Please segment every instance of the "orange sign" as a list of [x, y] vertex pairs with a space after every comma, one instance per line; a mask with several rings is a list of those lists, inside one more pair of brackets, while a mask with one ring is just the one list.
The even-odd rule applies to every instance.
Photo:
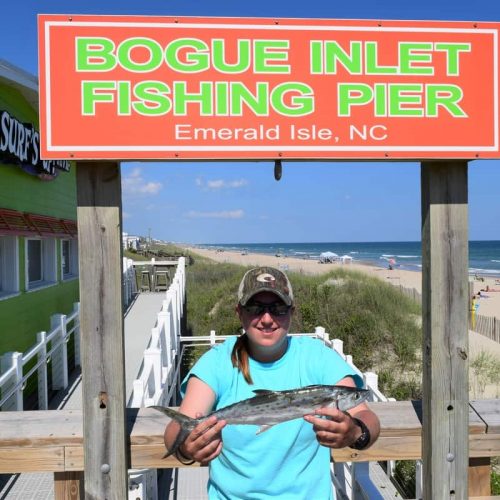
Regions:
[[42, 158], [117, 159], [302, 159], [500, 158], [499, 133], [499, 23], [427, 22], [289, 19], [189, 18], [42, 15], [39, 19], [40, 109]]

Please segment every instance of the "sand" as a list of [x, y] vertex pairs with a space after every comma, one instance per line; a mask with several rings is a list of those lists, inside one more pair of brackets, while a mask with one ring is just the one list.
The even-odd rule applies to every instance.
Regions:
[[[422, 289], [422, 276], [420, 272], [405, 270], [397, 268], [390, 270], [372, 265], [356, 263], [344, 264], [338, 263], [322, 264], [316, 261], [290, 257], [278, 257], [270, 255], [251, 253], [244, 255], [238, 252], [225, 250], [221, 252], [214, 249], [205, 249], [188, 247], [190, 251], [219, 262], [228, 262], [243, 265], [252, 266], [267, 265], [302, 273], [311, 274], [318, 274], [325, 273], [337, 267], [343, 267], [363, 272], [395, 285], [400, 285], [409, 289], [416, 289], [420, 294]], [[482, 289], [486, 290], [488, 286], [490, 291], [483, 291], [483, 296], [479, 301], [479, 307], [478, 314], [486, 316], [494, 316], [500, 319], [500, 284], [495, 283], [495, 278], [484, 277], [484, 281], [478, 281], [471, 276], [470, 280], [475, 294]]]
[[[207, 249], [188, 247], [194, 254], [198, 254], [217, 262], [226, 262], [249, 266], [258, 266], [267, 265], [287, 270], [309, 274], [322, 274], [338, 267], [360, 271], [376, 277], [383, 281], [410, 289], [416, 289], [420, 294], [422, 289], [422, 273], [400, 269], [390, 270], [367, 264], [354, 263], [344, 264], [338, 263], [322, 264], [316, 261], [290, 257], [280, 257], [269, 255], [250, 253], [243, 255], [238, 252], [225, 250], [221, 252], [214, 249]], [[495, 278], [486, 278], [482, 281], [470, 277], [474, 294], [484, 289], [483, 296], [479, 301], [478, 315], [493, 316], [500, 319], [500, 284], [496, 283]], [[482, 350], [489, 353], [500, 363], [500, 344], [478, 333], [469, 331], [469, 358], [472, 362]], [[497, 398], [498, 388], [493, 384], [488, 384], [483, 394], [476, 395], [482, 398]], [[488, 287], [490, 291], [485, 291]]]

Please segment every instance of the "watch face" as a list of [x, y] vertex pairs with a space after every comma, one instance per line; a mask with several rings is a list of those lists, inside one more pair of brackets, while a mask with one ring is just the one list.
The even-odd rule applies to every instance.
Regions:
[[360, 450], [364, 448], [368, 445], [370, 437], [368, 433], [365, 432], [364, 431], [355, 443], [355, 448]]

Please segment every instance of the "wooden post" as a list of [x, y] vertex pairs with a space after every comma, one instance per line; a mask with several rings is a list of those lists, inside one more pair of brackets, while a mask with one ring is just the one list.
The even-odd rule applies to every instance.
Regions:
[[468, 478], [469, 480], [469, 497], [480, 497], [482, 496], [487, 497], [491, 496], [491, 487], [490, 483], [491, 471], [491, 462], [490, 457], [479, 457], [475, 458], [470, 458]]
[[424, 469], [424, 499], [452, 498], [464, 500], [468, 498], [468, 482], [467, 478], [469, 458], [468, 435], [468, 294], [467, 161], [452, 161], [444, 162], [430, 161], [422, 163], [421, 172], [422, 206], [423, 349], [423, 434], [422, 453]]
[[83, 500], [84, 497], [83, 492], [83, 474], [79, 471], [63, 472], [54, 472], [54, 500]]
[[77, 181], [81, 316], [80, 321], [82, 367], [83, 415], [85, 470], [85, 498], [124, 500], [128, 496], [127, 477], [128, 461], [126, 451], [124, 352], [122, 278], [121, 193], [119, 164], [111, 162], [77, 162]]

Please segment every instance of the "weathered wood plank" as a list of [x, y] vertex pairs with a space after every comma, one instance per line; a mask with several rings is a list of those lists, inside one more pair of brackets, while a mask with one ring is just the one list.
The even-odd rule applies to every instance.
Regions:
[[[19, 412], [0, 412], [0, 473], [36, 471], [83, 471], [84, 464], [83, 412], [79, 410], [62, 410], [58, 411]], [[368, 403], [381, 420], [381, 436], [372, 448], [361, 452], [349, 449], [335, 450], [332, 455], [336, 461], [407, 460], [421, 458], [422, 443], [421, 438], [422, 430], [417, 402]], [[153, 409], [142, 408], [138, 409], [127, 409], [127, 429], [130, 445], [131, 466], [137, 468], [148, 467], [157, 468], [184, 467], [173, 457], [164, 458], [163, 432], [170, 419]], [[475, 412], [471, 411], [471, 420], [469, 426], [469, 457], [490, 457], [500, 455], [500, 429], [487, 426]], [[488, 409], [487, 414], [499, 404], [500, 400], [473, 403], [479, 408], [483, 406]]]
[[500, 444], [500, 434], [489, 434], [475, 435], [469, 437], [469, 457], [490, 457], [499, 456]]
[[479, 458], [470, 458], [469, 463], [468, 479], [469, 481], [469, 496], [487, 496], [491, 495], [490, 477], [491, 473], [491, 462], [489, 457], [483, 457]]
[[71, 472], [57, 473], [54, 474], [54, 496], [55, 500], [79, 500], [84, 498], [83, 476], [83, 472]]
[[0, 412], [0, 451], [3, 446], [7, 447], [12, 446], [47, 446], [64, 445], [70, 443], [82, 443], [82, 410], [65, 410], [63, 411], [24, 411], [20, 412], [14, 411], [4, 412]]
[[500, 433], [500, 400], [475, 400], [470, 402], [471, 406], [477, 414], [480, 419], [486, 424], [487, 428], [487, 432], [496, 433]]
[[65, 466], [64, 455], [64, 447], [60, 446], [47, 446], [33, 448], [29, 447], [0, 447], [0, 473], [38, 472], [47, 472], [64, 471]]
[[83, 405], [85, 445], [85, 497], [123, 500], [128, 495], [127, 478], [128, 462], [125, 429], [125, 395], [122, 274], [121, 197], [120, 172], [118, 164], [113, 162], [79, 162], [77, 166], [77, 207], [79, 242], [80, 288], [81, 309], [80, 314]]
[[468, 448], [468, 331], [468, 296], [467, 161], [452, 161], [444, 162], [430, 161], [422, 163], [421, 171], [422, 210], [423, 346], [423, 433], [424, 498], [453, 498], [463, 500], [468, 498], [467, 470], [469, 453]]
[[65, 447], [65, 471], [84, 471], [84, 448], [82, 443], [81, 445], [77, 446], [70, 445]]
[[[407, 436], [413, 434], [421, 435], [422, 425], [422, 402], [418, 400], [413, 401], [402, 401], [378, 403], [367, 403], [377, 414], [381, 422], [381, 426], [384, 430], [385, 435], [396, 436]], [[468, 416], [469, 430], [469, 434], [481, 434], [486, 432], [486, 425], [481, 413], [484, 412], [488, 415], [497, 408], [500, 412], [500, 400], [484, 400], [485, 402], [492, 401], [497, 401], [499, 406], [487, 404], [475, 410], [473, 407], [469, 407]], [[400, 418], [404, 414], [404, 421]], [[494, 431], [500, 433], [500, 429]]]

